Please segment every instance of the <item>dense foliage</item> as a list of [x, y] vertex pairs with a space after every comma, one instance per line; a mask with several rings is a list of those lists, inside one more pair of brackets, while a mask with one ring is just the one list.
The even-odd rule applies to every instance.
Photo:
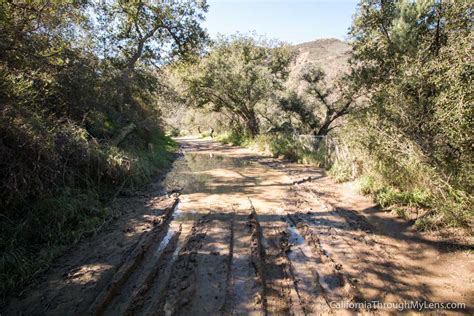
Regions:
[[205, 40], [205, 34], [199, 24], [207, 7], [204, 1], [171, 1], [167, 2], [133, 1], [92, 2], [74, 1], [0, 1], [0, 129], [0, 288], [1, 294], [30, 278], [32, 274], [47, 264], [56, 246], [63, 245], [76, 241], [85, 234], [93, 233], [109, 215], [98, 200], [106, 191], [143, 182], [155, 171], [166, 165], [172, 142], [164, 136], [161, 126], [159, 96], [166, 93], [159, 76], [160, 66], [180, 58], [186, 58], [200, 49]]
[[[473, 6], [471, 1], [361, 1], [351, 32], [353, 51], [353, 84], [362, 88], [369, 97], [364, 111], [355, 116], [349, 128], [356, 147], [362, 150], [365, 167], [372, 178], [370, 191], [381, 193], [390, 191], [402, 196], [404, 192], [424, 192], [425, 198], [420, 206], [430, 208], [429, 212], [419, 223], [467, 225], [472, 218], [472, 213], [473, 137], [473, 97], [472, 90], [473, 68], [471, 51], [473, 42], [472, 21]], [[403, 203], [402, 199], [394, 198], [395, 202]]]
[[292, 57], [292, 51], [284, 45], [271, 43], [263, 40], [257, 40], [250, 36], [237, 35], [229, 38], [222, 38], [213, 44], [210, 52], [201, 58], [197, 63], [187, 67], [182, 75], [184, 86], [185, 96], [189, 99], [192, 106], [199, 107], [208, 106], [209, 110], [218, 112], [225, 111], [232, 116], [231, 121], [232, 126], [243, 124], [247, 133], [253, 138], [261, 131], [256, 108], [274, 94], [276, 90], [282, 89], [282, 85], [288, 75], [288, 66]]
[[472, 227], [473, 153], [473, 106], [472, 81], [473, 5], [471, 1], [397, 0], [361, 0], [349, 35], [352, 48], [351, 69], [343, 78], [335, 79], [316, 67], [291, 76], [298, 79], [295, 88], [287, 81], [297, 53], [290, 46], [247, 35], [237, 35], [219, 39], [209, 45], [200, 23], [207, 8], [205, 1], [18, 1], [0, 1], [0, 294], [24, 284], [39, 270], [46, 267], [59, 248], [95, 232], [112, 216], [101, 200], [110, 192], [142, 182], [167, 164], [173, 144], [163, 133], [164, 115], [173, 134], [196, 131], [202, 134], [220, 133], [218, 139], [232, 144], [253, 145], [276, 156], [327, 167], [337, 180], [359, 179], [362, 191], [373, 194], [382, 206], [395, 206], [400, 215], [416, 210], [416, 224], [423, 229], [444, 226]]
[[350, 89], [351, 86], [341, 78], [340, 81], [331, 85], [325, 80], [325, 73], [319, 68], [311, 67], [302, 74], [302, 80], [301, 85], [305, 85], [305, 92], [303, 96], [294, 91], [290, 91], [287, 96], [280, 99], [280, 105], [284, 111], [295, 114], [304, 126], [306, 127], [308, 132], [318, 137], [326, 136], [332, 130], [336, 127], [335, 122], [339, 119], [349, 114], [355, 106], [357, 97], [355, 92]]
[[[359, 178], [363, 192], [372, 193], [381, 205], [393, 207], [400, 214], [416, 221], [419, 228], [433, 228], [441, 226], [469, 227], [472, 223], [473, 144], [472, 79], [473, 6], [471, 1], [455, 1], [361, 0], [349, 34], [352, 53], [349, 72], [339, 74], [339, 78], [329, 77], [319, 68], [300, 69], [289, 77], [301, 79], [289, 85], [287, 72], [297, 68], [293, 64], [295, 52], [286, 47], [273, 47], [247, 37], [238, 36], [218, 41], [202, 59], [188, 69], [184, 77], [185, 95], [190, 104], [223, 113], [206, 124], [217, 129], [222, 134], [217, 138], [224, 142], [259, 147], [273, 155], [316, 164], [327, 167], [336, 179], [341, 181]], [[207, 116], [193, 112], [193, 117]], [[277, 63], [270, 62], [275, 55]]]

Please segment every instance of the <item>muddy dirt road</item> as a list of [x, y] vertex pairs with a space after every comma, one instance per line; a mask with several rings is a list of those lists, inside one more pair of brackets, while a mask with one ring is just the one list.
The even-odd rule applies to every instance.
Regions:
[[[390, 213], [377, 209], [370, 200], [357, 194], [352, 184], [336, 184], [321, 170], [259, 156], [247, 149], [229, 147], [193, 138], [180, 138], [182, 152], [167, 175], [140, 192], [127, 192], [111, 205], [118, 219], [96, 237], [85, 241], [58, 260], [52, 268], [19, 297], [11, 298], [2, 314], [53, 315], [256, 315], [397, 314], [397, 309], [380, 306], [382, 302], [398, 304], [411, 301], [450, 302], [466, 304], [454, 310], [430, 310], [434, 313], [472, 314], [474, 271], [472, 247], [465, 244], [445, 241], [415, 232]], [[355, 303], [379, 301], [371, 306]]]

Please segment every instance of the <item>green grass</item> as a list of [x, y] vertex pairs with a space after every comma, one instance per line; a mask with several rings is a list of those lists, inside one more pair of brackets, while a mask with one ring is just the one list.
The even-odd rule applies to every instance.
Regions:
[[[425, 230], [435, 230], [441, 227], [448, 227], [452, 228], [463, 227], [471, 230], [470, 224], [474, 215], [474, 208], [473, 197], [464, 191], [451, 189], [440, 196], [436, 196], [433, 198], [432, 205], [434, 211], [430, 212], [424, 217], [418, 220], [415, 225], [418, 229]], [[472, 235], [472, 230], [470, 232]]]
[[385, 208], [391, 208], [402, 218], [407, 218], [407, 213], [409, 209], [421, 209], [425, 210], [424, 215], [418, 218], [415, 222], [415, 227], [420, 230], [437, 230], [443, 227], [460, 227], [469, 228], [469, 222], [473, 215], [473, 200], [472, 196], [461, 190], [432, 188], [428, 186], [422, 188], [417, 186], [410, 188], [406, 185], [395, 186], [392, 184], [387, 184], [382, 176], [378, 175], [368, 175], [366, 174], [358, 179], [360, 193], [372, 195], [375, 201], [381, 206]]
[[345, 182], [353, 179], [352, 169], [350, 164], [348, 162], [341, 160], [336, 160], [329, 170], [329, 173], [333, 179], [334, 178], [338, 183], [342, 182]]
[[274, 135], [258, 135], [255, 139], [246, 142], [246, 146], [252, 147], [273, 157], [277, 157], [304, 164], [309, 164], [318, 167], [324, 167], [327, 163], [326, 156], [324, 147], [314, 151], [304, 147], [303, 145], [293, 139], [290, 135], [280, 134], [276, 134]]
[[367, 175], [363, 175], [357, 179], [359, 190], [362, 194], [366, 195], [374, 193], [377, 189], [376, 180], [372, 177]]
[[362, 194], [373, 194], [375, 201], [383, 207], [387, 207], [395, 204], [400, 205], [423, 207], [429, 207], [432, 203], [432, 196], [428, 191], [416, 187], [410, 190], [401, 190], [398, 188], [383, 183], [375, 177], [366, 175], [364, 175], [358, 179], [359, 189]]
[[355, 155], [360, 168], [354, 172], [352, 167], [353, 161], [336, 157], [328, 157], [323, 145], [315, 151], [308, 150], [288, 135], [283, 134], [269, 135], [260, 135], [252, 139], [234, 132], [229, 132], [216, 136], [217, 141], [229, 144], [252, 147], [268, 155], [328, 169], [328, 173], [338, 182], [342, 182], [357, 179], [360, 192], [367, 195], [371, 194], [375, 201], [383, 207], [391, 207], [401, 218], [408, 218], [407, 212], [414, 209], [423, 209], [422, 216], [414, 223], [419, 230], [434, 230], [443, 227], [468, 227], [473, 215], [473, 197], [464, 190], [455, 190], [444, 182], [437, 179], [436, 174], [423, 161], [419, 161], [412, 157], [410, 161], [398, 164], [387, 158]]
[[56, 195], [30, 203], [26, 203], [17, 209], [13, 215], [0, 215], [0, 298], [4, 299], [6, 294], [16, 292], [29, 282], [40, 272], [46, 269], [57, 256], [62, 253], [64, 249], [86, 237], [94, 235], [111, 219], [120, 215], [107, 207], [107, 202], [117, 191], [121, 187], [136, 188], [150, 181], [153, 175], [170, 165], [172, 158], [171, 152], [175, 151], [176, 145], [172, 139], [159, 135], [153, 139], [153, 151], [147, 150], [124, 150], [110, 147], [106, 153], [110, 172], [117, 172], [117, 166], [127, 166], [127, 170], [122, 170], [116, 176], [117, 182], [110, 184], [90, 183], [89, 187], [65, 187]]
[[218, 135], [214, 138], [218, 141], [224, 144], [229, 144], [235, 146], [249, 146], [251, 142], [251, 140], [247, 135], [233, 131], [229, 131], [231, 132], [227, 132]]
[[375, 199], [382, 207], [386, 207], [391, 205], [398, 204], [411, 206], [426, 207], [431, 204], [431, 197], [429, 193], [425, 191], [416, 188], [412, 190], [402, 191], [396, 188], [388, 186], [374, 192]]
[[177, 145], [171, 138], [160, 136], [153, 139], [153, 150], [139, 150], [131, 151], [130, 154], [135, 163], [130, 178], [132, 184], [140, 185], [148, 182], [153, 175], [159, 170], [163, 169], [170, 165], [172, 158], [171, 153], [177, 150]]
[[276, 158], [281, 158], [300, 163], [313, 165], [317, 167], [325, 167], [328, 163], [326, 157], [325, 148], [320, 148], [319, 150], [313, 151], [303, 147], [303, 146], [294, 140], [291, 136], [283, 134], [267, 135], [259, 135], [253, 139], [246, 135], [243, 135], [237, 132], [226, 132], [216, 136], [215, 139], [221, 143], [239, 146], [254, 148], [259, 151]]
[[93, 235], [111, 213], [100, 201], [97, 192], [92, 190], [88, 191], [65, 188], [63, 193], [58, 196], [46, 199], [35, 204], [30, 209], [23, 209], [28, 215], [23, 218], [3, 220], [1, 226], [1, 234], [0, 247], [2, 251], [0, 258], [0, 292], [4, 295], [19, 288], [28, 282], [39, 272], [47, 268], [51, 262], [66, 246], [77, 242], [83, 237]]

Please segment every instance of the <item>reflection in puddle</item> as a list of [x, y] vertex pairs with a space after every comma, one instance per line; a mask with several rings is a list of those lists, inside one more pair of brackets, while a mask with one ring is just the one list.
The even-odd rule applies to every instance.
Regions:
[[[159, 246], [156, 251], [155, 256], [158, 258], [175, 235], [183, 230], [187, 233], [190, 229], [193, 222], [197, 220], [201, 217], [201, 214], [192, 211], [184, 212], [180, 209], [180, 203], [178, 203], [173, 213], [171, 222], [166, 235], [161, 241]], [[177, 248], [181, 248], [179, 244]]]
[[195, 221], [197, 219], [203, 215], [199, 213], [191, 210], [185, 212], [184, 213], [180, 207], [180, 203], [179, 202], [174, 213], [173, 214], [173, 221], [180, 223], [190, 221]]
[[260, 181], [257, 176], [247, 175], [242, 174], [239, 170], [243, 168], [253, 166], [257, 168], [261, 168], [257, 163], [218, 155], [214, 155], [193, 153], [185, 153], [183, 158], [176, 161], [171, 172], [167, 176], [164, 182], [166, 189], [184, 188], [183, 194], [189, 194], [199, 192], [219, 193], [232, 192], [238, 190], [238, 186], [245, 186], [258, 185]]
[[178, 208], [175, 215], [175, 221], [186, 225], [191, 224], [198, 218], [209, 213], [228, 213], [234, 210], [240, 210], [248, 213], [250, 209], [249, 200], [253, 203], [259, 215], [276, 216], [281, 208], [281, 202], [287, 194], [287, 190], [291, 183], [290, 179], [283, 174], [253, 161], [221, 155], [187, 152], [175, 161], [172, 169], [167, 175], [163, 183], [168, 191], [182, 189]]

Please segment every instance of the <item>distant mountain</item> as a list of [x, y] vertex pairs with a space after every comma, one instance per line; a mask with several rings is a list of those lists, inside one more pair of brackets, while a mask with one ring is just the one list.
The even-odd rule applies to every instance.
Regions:
[[321, 39], [300, 44], [293, 46], [298, 50], [299, 54], [294, 63], [290, 72], [289, 85], [292, 87], [300, 87], [298, 79], [304, 71], [312, 65], [319, 67], [326, 73], [328, 81], [331, 81], [338, 76], [348, 71], [349, 67], [348, 63], [351, 53], [351, 48], [346, 42], [336, 39]]

